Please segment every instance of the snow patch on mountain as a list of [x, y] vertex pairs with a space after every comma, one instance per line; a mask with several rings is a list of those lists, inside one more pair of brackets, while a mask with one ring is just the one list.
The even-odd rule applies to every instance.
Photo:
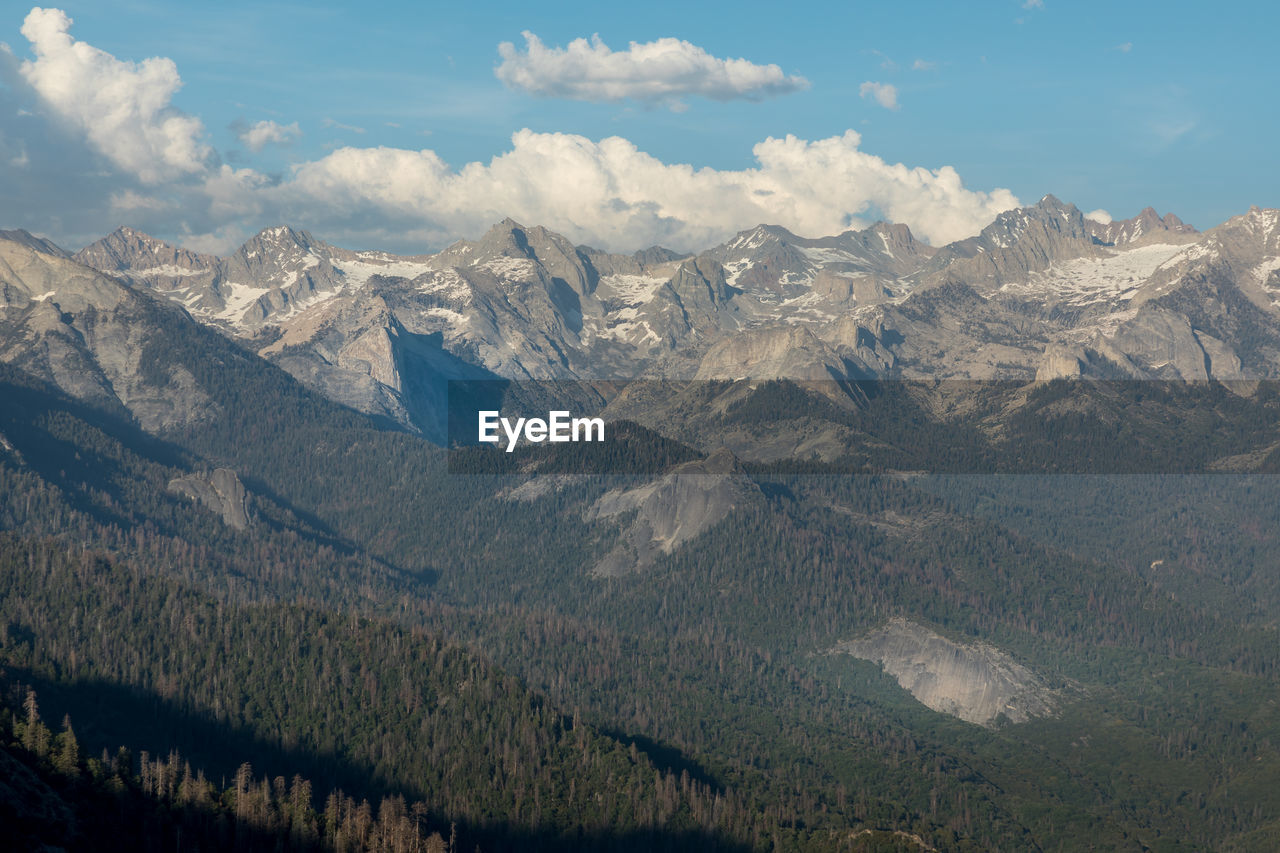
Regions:
[[[862, 260], [849, 252], [837, 248], [817, 247], [801, 247], [796, 248], [809, 260], [818, 265], [824, 265], [834, 263], [855, 263]], [[882, 234], [880, 239], [884, 239]]]
[[998, 292], [1004, 295], [1041, 298], [1051, 302], [1060, 302], [1075, 306], [1083, 306], [1131, 299], [1144, 282], [1164, 264], [1184, 250], [1183, 246], [1168, 244], [1150, 244], [1124, 250], [1102, 257], [1082, 257], [1056, 263], [1045, 270], [1031, 273], [1027, 281], [1005, 283]]
[[364, 287], [373, 275], [413, 279], [433, 269], [429, 263], [401, 260], [394, 260], [394, 256], [388, 256], [381, 253], [360, 253], [357, 259], [336, 261], [333, 266], [344, 274], [347, 288], [356, 289]]
[[630, 274], [613, 274], [602, 277], [597, 286], [597, 296], [604, 298], [613, 298], [628, 306], [635, 306], [649, 302], [658, 290], [668, 279], [653, 276]]
[[432, 270], [413, 279], [414, 286], [419, 293], [431, 295], [439, 299], [444, 299], [456, 302], [466, 302], [470, 294], [470, 286], [454, 267], [441, 270]]
[[490, 259], [476, 265], [477, 269], [488, 271], [501, 280], [512, 282], [527, 281], [536, 277], [536, 264], [532, 259], [508, 257], [503, 256]]
[[126, 275], [131, 278], [138, 277], [182, 277], [208, 274], [208, 269], [192, 269], [167, 263], [145, 268], [127, 271]]
[[225, 298], [225, 306], [222, 311], [214, 312], [210, 311], [204, 312], [209, 316], [234, 322], [242, 320], [245, 312], [251, 305], [264, 295], [271, 291], [267, 288], [260, 288], [234, 282], [228, 282], [222, 286], [229, 291]]

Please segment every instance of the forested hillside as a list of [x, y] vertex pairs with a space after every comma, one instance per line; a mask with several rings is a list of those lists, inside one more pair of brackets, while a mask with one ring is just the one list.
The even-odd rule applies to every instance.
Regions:
[[[1268, 701], [1278, 671], [1269, 550], [1231, 535], [1238, 524], [1265, 537], [1275, 505], [1269, 479], [1202, 475], [1180, 479], [1050, 478], [1085, 509], [1090, 494], [1107, 494], [1113, 520], [1063, 529], [1052, 523], [1072, 506], [1023, 475], [908, 476], [861, 462], [863, 474], [752, 474], [761, 496], [640, 573], [605, 580], [588, 573], [617, 528], [583, 513], [607, 489], [646, 481], [643, 475], [565, 478], [535, 501], [507, 496], [527, 475], [447, 474], [447, 454], [408, 434], [383, 431], [269, 373], [249, 372], [227, 392], [224, 419], [156, 439], [11, 374], [5, 424], [6, 556], [3, 651], [10, 683], [33, 686], [49, 720], [69, 713], [86, 752], [179, 753], [223, 792], [245, 762], [256, 774], [310, 782], [317, 833], [324, 832], [320, 792], [421, 803], [413, 826], [487, 848], [539, 845], [843, 849], [1075, 849], [1084, 837], [1114, 849], [1199, 849], [1214, 844], [1257, 850], [1276, 828], [1278, 718]], [[980, 728], [925, 709], [873, 664], [829, 652], [842, 641], [903, 614], [958, 638], [984, 637], [1036, 668], [1060, 698], [1055, 716], [1015, 725]], [[173, 476], [223, 464], [245, 473], [255, 521], [244, 531], [164, 487]], [[847, 420], [879, 454], [890, 436], [927, 466], [929, 442], [911, 443], [911, 430], [942, 435], [937, 423], [864, 409]], [[1132, 514], [1140, 504], [1162, 519], [1199, 520], [1201, 533], [1170, 542]], [[250, 416], [252, 399], [271, 384], [286, 405]], [[1166, 453], [1160, 430], [1135, 431], [1132, 447]], [[153, 801], [140, 767], [112, 770]], [[1225, 418], [1242, 435], [1255, 428], [1224, 397]], [[1019, 427], [1028, 446], [1054, 441], [1029, 420]], [[1166, 492], [1185, 487], [1180, 503], [1155, 501], [1141, 484]], [[1225, 554], [1234, 560], [1217, 581], [1202, 569]], [[1205, 450], [1207, 460], [1252, 442], [1248, 437]], [[736, 416], [768, 422], [771, 401]], [[974, 447], [994, 446], [974, 420]], [[226, 438], [253, 429], [251, 444]]]

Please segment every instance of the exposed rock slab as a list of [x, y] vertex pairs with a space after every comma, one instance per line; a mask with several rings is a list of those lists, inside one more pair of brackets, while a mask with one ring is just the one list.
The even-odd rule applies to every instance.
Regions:
[[763, 499], [759, 489], [743, 472], [733, 453], [721, 450], [706, 459], [683, 464], [661, 478], [632, 489], [613, 489], [600, 498], [585, 512], [586, 520], [608, 519], [635, 511], [635, 518], [623, 531], [620, 543], [593, 568], [592, 573], [601, 576], [617, 576], [647, 568], [662, 554], [668, 554], [724, 519], [735, 509]]
[[1000, 715], [1015, 723], [1051, 715], [1057, 705], [1057, 696], [1039, 676], [1004, 652], [986, 643], [959, 643], [903, 618], [894, 620], [858, 639], [839, 644], [834, 650], [879, 664], [919, 701], [934, 710], [980, 725], [992, 726]]
[[232, 469], [219, 468], [208, 474], [194, 474], [172, 479], [168, 484], [168, 491], [188, 498], [201, 504], [221, 516], [224, 523], [237, 530], [243, 530], [248, 527], [251, 519], [246, 488]]

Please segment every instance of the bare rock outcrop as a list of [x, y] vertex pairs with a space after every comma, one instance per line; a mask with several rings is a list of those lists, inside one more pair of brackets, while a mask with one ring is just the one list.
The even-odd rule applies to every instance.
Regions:
[[1045, 382], [1060, 378], [1079, 378], [1082, 373], [1082, 367], [1085, 362], [1084, 354], [1078, 350], [1065, 347], [1056, 344], [1052, 344], [1046, 347], [1043, 358], [1037, 368], [1035, 378], [1036, 382]]
[[619, 545], [592, 568], [592, 573], [601, 576], [617, 576], [647, 568], [662, 554], [668, 554], [724, 519], [735, 509], [763, 499], [759, 489], [744, 473], [736, 457], [728, 450], [720, 450], [705, 459], [682, 464], [661, 478], [636, 488], [611, 490], [597, 500], [584, 514], [588, 521], [611, 518], [633, 512], [636, 516], [623, 531]]
[[237, 530], [247, 529], [252, 519], [246, 488], [232, 469], [218, 468], [208, 474], [194, 474], [172, 479], [168, 484], [167, 490], [171, 493], [182, 496], [197, 502], [221, 516], [224, 523]]
[[843, 359], [807, 328], [800, 325], [758, 329], [722, 339], [711, 347], [700, 363], [695, 378], [711, 380], [766, 379], [785, 379], [829, 382], [846, 378], [849, 371]]
[[993, 726], [1001, 715], [1015, 723], [1053, 714], [1059, 698], [1039, 676], [1004, 652], [988, 644], [980, 642], [963, 643], [948, 639], [918, 624], [898, 618], [858, 639], [839, 644], [834, 650], [879, 664], [919, 701], [932, 709], [978, 725]]

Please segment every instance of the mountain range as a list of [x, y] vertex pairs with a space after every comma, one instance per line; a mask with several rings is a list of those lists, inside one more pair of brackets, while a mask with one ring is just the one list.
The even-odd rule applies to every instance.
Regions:
[[[24, 231], [0, 232], [0, 664], [74, 721], [91, 753], [126, 742], [161, 756], [178, 746], [208, 773], [238, 780], [204, 796], [210, 836], [251, 822], [266, 849], [328, 849], [318, 837], [364, 820], [354, 802], [326, 818], [295, 772], [366, 798], [398, 792], [421, 801], [413, 819], [389, 797], [386, 814], [482, 849], [996, 849], [1267, 850], [1280, 838], [1280, 715], [1276, 706], [1280, 442], [1280, 210], [1253, 209], [1205, 232], [1153, 210], [1105, 224], [1052, 197], [1000, 215], [976, 237], [933, 248], [892, 223], [815, 239], [763, 224], [699, 253], [606, 253], [506, 219], [477, 240], [410, 257], [342, 249], [286, 225], [267, 228], [226, 258], [191, 252], [125, 227], [74, 253]], [[450, 383], [459, 380], [586, 407], [609, 418], [616, 444], [482, 454], [447, 445]], [[41, 748], [33, 713], [0, 714], [0, 734], [37, 757], [0, 756], [63, 798], [25, 825], [46, 844], [94, 850], [61, 824], [91, 780], [162, 803], [165, 821], [183, 813], [176, 752], [162, 770], [124, 754], [93, 764]], [[36, 814], [41, 798], [0, 778], [0, 817]], [[268, 772], [261, 814], [249, 821], [242, 760]]]
[[[86, 307], [125, 311], [144, 294], [171, 303], [334, 400], [437, 438], [441, 380], [492, 377], [545, 380], [690, 379], [909, 379], [1044, 380], [1071, 375], [1109, 379], [1252, 380], [1280, 377], [1280, 211], [1254, 209], [1204, 233], [1149, 208], [1132, 219], [1099, 224], [1050, 195], [1034, 206], [1002, 213], [977, 236], [935, 249], [916, 240], [905, 226], [883, 224], [820, 239], [801, 238], [777, 226], [759, 226], [696, 255], [683, 256], [657, 247], [623, 256], [574, 245], [554, 232], [504, 220], [477, 241], [461, 241], [436, 254], [401, 256], [339, 249], [289, 226], [267, 228], [225, 259], [187, 251], [124, 227], [73, 254], [19, 231], [3, 234], [6, 361], [19, 362], [74, 394], [113, 398], [147, 423], [198, 413], [201, 395], [178, 374], [167, 379], [175, 411], [162, 414], [132, 367], [111, 352], [128, 334], [87, 333], [79, 316]], [[66, 359], [82, 359], [85, 370], [59, 371]]]

